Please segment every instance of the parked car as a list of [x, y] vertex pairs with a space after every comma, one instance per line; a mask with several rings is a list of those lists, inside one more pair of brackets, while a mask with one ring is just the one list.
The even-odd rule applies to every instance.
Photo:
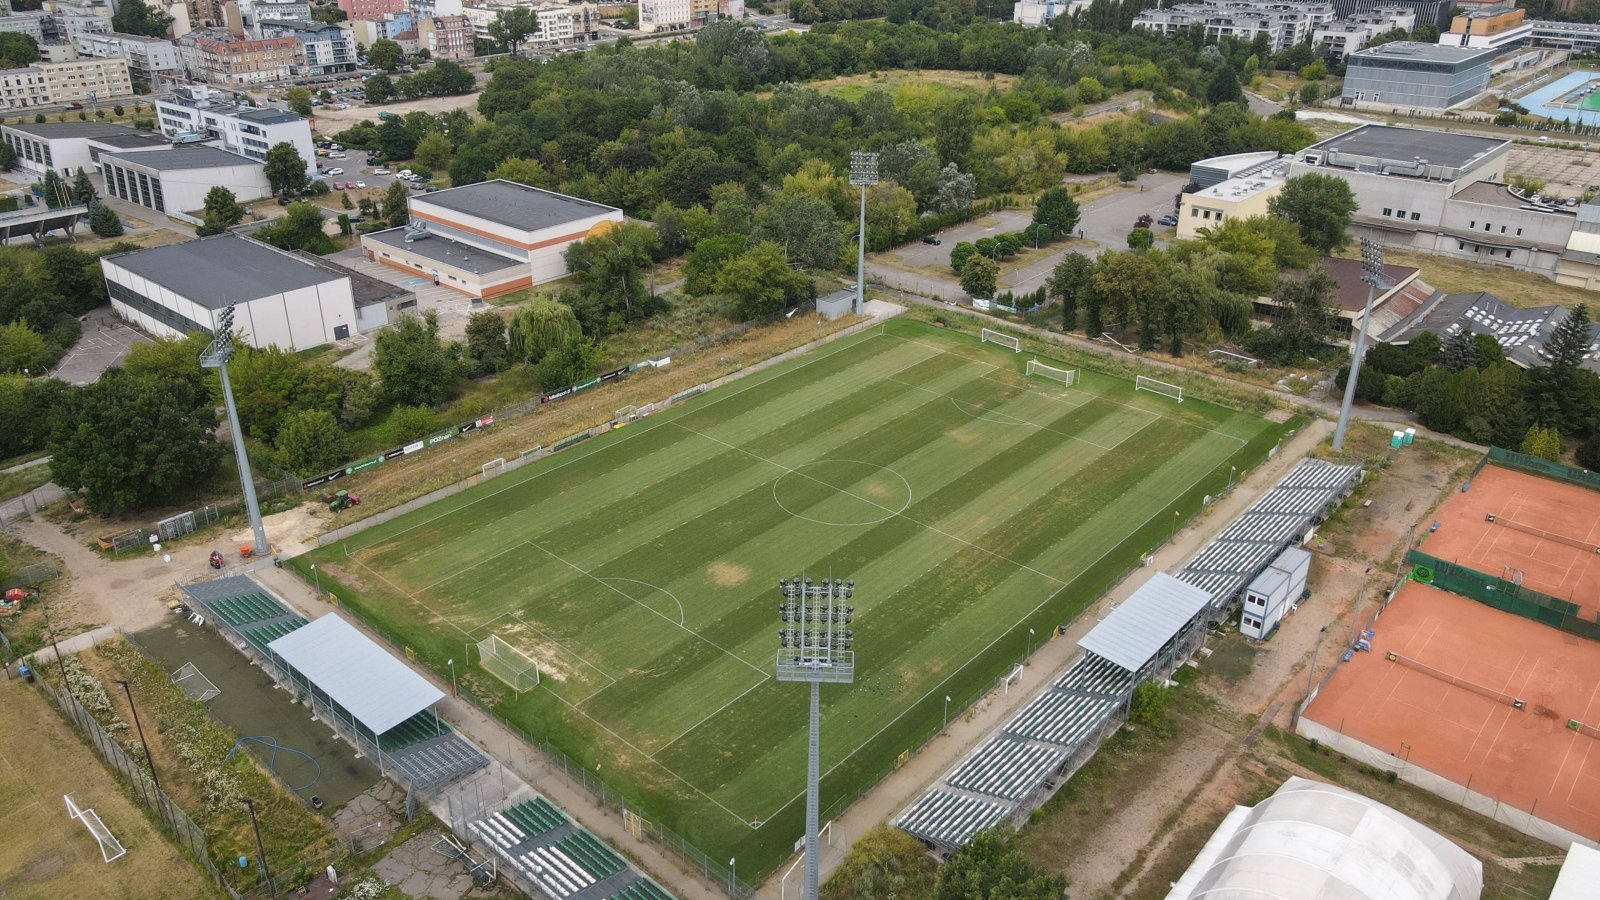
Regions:
[[367, 187], [367, 184], [363, 181], [358, 181], [353, 183], [353, 187], [357, 189], [363, 189]]
[[942, 241], [938, 235], [934, 234], [922, 236], [922, 243], [935, 246], [941, 245]]
[[1178, 223], [1178, 217], [1172, 213], [1168, 213], [1158, 219], [1159, 224], [1166, 226], [1176, 226]]
[[332, 176], [336, 176], [344, 174], [344, 169], [340, 167], [335, 167], [327, 170], [326, 174]]
[[385, 168], [375, 168], [372, 174], [377, 175], [387, 175], [391, 174], [389, 169]]

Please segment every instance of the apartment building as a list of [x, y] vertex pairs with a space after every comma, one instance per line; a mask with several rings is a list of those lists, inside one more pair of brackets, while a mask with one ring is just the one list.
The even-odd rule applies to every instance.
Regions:
[[291, 21], [312, 22], [311, 5], [305, 0], [239, 0], [238, 6], [243, 23], [250, 34], [260, 37], [267, 36], [260, 32], [260, 24], [267, 21], [287, 22]]
[[692, 20], [691, 0], [639, 0], [639, 31], [646, 33], [687, 28]]
[[32, 38], [36, 44], [44, 44], [44, 22], [45, 14], [38, 12], [25, 12], [20, 14], [7, 14], [0, 17], [0, 33], [20, 33]]
[[1142, 11], [1133, 21], [1133, 27], [1156, 31], [1171, 36], [1195, 26], [1203, 27], [1209, 41], [1229, 37], [1245, 42], [1253, 41], [1258, 35], [1266, 35], [1273, 52], [1279, 52], [1311, 39], [1317, 29], [1333, 23], [1337, 17], [1332, 3], [1249, 0], [1210, 0], [1202, 3], [1187, 3]]
[[465, 14], [435, 16], [418, 19], [419, 42], [434, 59], [463, 60], [472, 58], [475, 54], [475, 31], [472, 21]]
[[174, 76], [182, 69], [176, 46], [169, 40], [114, 32], [105, 34], [87, 33], [80, 35], [76, 50], [81, 57], [105, 59], [123, 59], [127, 64], [130, 77], [134, 84], [150, 88], [156, 87], [161, 78]]
[[1321, 49], [1323, 54], [1337, 60], [1364, 47], [1378, 37], [1398, 29], [1409, 32], [1417, 26], [1416, 10], [1403, 6], [1376, 8], [1333, 23], [1317, 30], [1313, 34], [1312, 43]]
[[300, 40], [292, 37], [250, 39], [215, 29], [200, 32], [192, 32], [179, 39], [177, 44], [181, 61], [190, 75], [207, 83], [239, 86], [288, 80], [305, 65], [305, 52]]
[[419, 49], [419, 37], [416, 17], [408, 10], [402, 9], [398, 11], [382, 13], [371, 17], [355, 18], [340, 25], [349, 29], [354, 42], [365, 47], [371, 47], [376, 41], [386, 39], [396, 42], [408, 53]]
[[133, 96], [132, 85], [127, 64], [123, 59], [76, 60], [61, 62], [38, 62], [29, 66], [0, 71], [0, 109], [22, 109], [40, 106], [120, 100]]
[[[529, 40], [531, 45], [546, 47], [561, 47], [594, 41], [598, 38], [599, 20], [598, 7], [590, 2], [570, 5], [542, 5], [534, 8], [539, 25], [539, 32]], [[715, 0], [695, 0], [695, 2], [710, 2], [712, 6], [711, 15], [716, 16]]]
[[345, 12], [349, 20], [364, 19], [370, 19], [380, 17], [386, 13], [396, 13], [408, 9], [405, 0], [338, 0], [337, 4], [338, 8]]
[[1533, 35], [1533, 25], [1525, 20], [1527, 11], [1507, 5], [1478, 7], [1453, 17], [1450, 29], [1440, 35], [1438, 42], [1441, 46], [1496, 50], [1525, 43]]
[[175, 140], [213, 140], [225, 150], [256, 160], [264, 160], [267, 150], [278, 143], [289, 142], [306, 161], [308, 174], [314, 173], [316, 159], [309, 121], [287, 110], [242, 107], [220, 100], [220, 94], [202, 86], [188, 88], [170, 97], [156, 99], [157, 124], [162, 133]]
[[354, 42], [350, 31], [335, 24], [301, 20], [287, 20], [265, 19], [257, 25], [262, 38], [287, 38], [298, 40], [303, 48], [304, 64], [296, 71], [296, 75], [321, 75], [353, 71], [357, 66]]

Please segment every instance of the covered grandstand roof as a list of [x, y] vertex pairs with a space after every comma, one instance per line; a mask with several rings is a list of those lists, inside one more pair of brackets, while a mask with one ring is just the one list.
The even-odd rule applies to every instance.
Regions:
[[381, 735], [443, 698], [443, 693], [336, 614], [330, 613], [268, 644], [268, 648], [313, 683], [372, 732]]
[[1132, 673], [1137, 673], [1167, 642], [1180, 633], [1191, 620], [1209, 605], [1212, 597], [1204, 591], [1164, 573], [1156, 573], [1154, 577], [1114, 610], [1078, 642], [1080, 647]]
[[1443, 836], [1388, 807], [1348, 790], [1293, 776], [1270, 797], [1252, 808], [1235, 807], [1167, 896], [1167, 900], [1228, 897], [1297, 900], [1478, 900], [1483, 888], [1482, 864]]

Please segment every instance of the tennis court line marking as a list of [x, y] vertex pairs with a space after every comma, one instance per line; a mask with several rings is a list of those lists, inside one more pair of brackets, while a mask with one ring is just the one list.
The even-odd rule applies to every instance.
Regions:
[[[655, 753], [660, 754], [681, 739], [697, 729], [703, 724], [754, 690], [773, 680], [774, 676], [767, 673], [760, 681], [740, 693], [735, 697], [698, 721], [662, 746], [656, 749]], [[656, 757], [652, 754], [651, 758], [654, 762]]]
[[787, 474], [796, 475], [890, 513], [890, 518], [901, 517], [914, 524], [1024, 570], [1064, 587], [1067, 583], [1030, 566], [1016, 561], [947, 532], [935, 526], [922, 522], [896, 510], [853, 492], [839, 488], [815, 477], [744, 448], [674, 421], [675, 426], [781, 469]]
[[[504, 486], [410, 526], [380, 541], [360, 548], [368, 549], [390, 543], [404, 534], [505, 492], [615, 447], [632, 438], [655, 430], [669, 423], [658, 420], [654, 413], [643, 426], [635, 426], [616, 439], [602, 444], [562, 462], [547, 466], [530, 466], [533, 470], [527, 478], [510, 480]], [[866, 341], [851, 339], [863, 336], [868, 338], [888, 335], [880, 332], [866, 332], [834, 342], [842, 345], [827, 353], [823, 353], [804, 363], [777, 373], [771, 378], [756, 380], [740, 389], [719, 394], [696, 408], [704, 409], [759, 387], [776, 378], [790, 374], [844, 352]], [[758, 377], [761, 373], [753, 373], [745, 379]]]

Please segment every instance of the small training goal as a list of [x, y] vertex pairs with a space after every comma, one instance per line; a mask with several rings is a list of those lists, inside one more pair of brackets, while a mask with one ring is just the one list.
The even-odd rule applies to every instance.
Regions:
[[995, 343], [1009, 348], [1016, 352], [1020, 352], [1021, 348], [1020, 338], [982, 327], [980, 331], [980, 341], [984, 343]]
[[481, 477], [488, 478], [500, 474], [505, 471], [505, 460], [502, 456], [481, 465]]
[[1142, 390], [1157, 393], [1172, 398], [1181, 403], [1183, 399], [1183, 387], [1140, 375], [1136, 377], [1136, 390]]
[[638, 418], [639, 413], [637, 406], [629, 404], [615, 411], [613, 422], [618, 423], [626, 423], [631, 422]]
[[504, 682], [519, 694], [539, 686], [540, 679], [537, 663], [526, 655], [492, 633], [484, 640], [477, 643], [480, 665], [486, 671]]
[[62, 796], [66, 804], [70, 818], [81, 821], [98, 843], [103, 861], [109, 863], [125, 854], [126, 850], [104, 824], [94, 809], [79, 807], [74, 801], [71, 794], [67, 794]]
[[1071, 387], [1077, 383], [1080, 371], [1060, 369], [1043, 364], [1035, 359], [1027, 361], [1026, 374], [1030, 376], [1036, 376], [1059, 382], [1064, 386]]
[[181, 689], [188, 699], [203, 702], [209, 701], [220, 694], [220, 689], [203, 674], [198, 669], [193, 662], [187, 662], [170, 675], [172, 682]]

